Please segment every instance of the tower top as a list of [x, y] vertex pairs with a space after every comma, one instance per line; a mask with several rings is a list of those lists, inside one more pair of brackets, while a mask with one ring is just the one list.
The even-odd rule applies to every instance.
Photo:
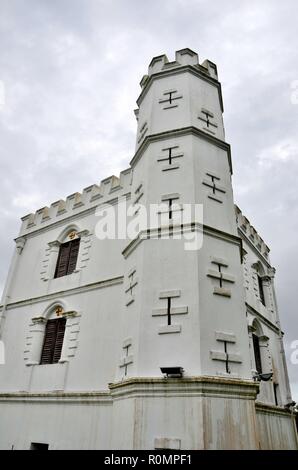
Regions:
[[199, 62], [199, 57], [197, 53], [188, 48], [184, 48], [175, 52], [175, 61], [169, 61], [167, 56], [163, 54], [152, 58], [148, 68], [148, 74], [144, 75], [140, 83], [141, 87], [145, 88], [149, 79], [152, 75], [185, 66], [191, 66], [203, 73], [216, 80], [218, 80], [217, 68], [216, 64], [209, 60], [205, 60], [201, 65]]

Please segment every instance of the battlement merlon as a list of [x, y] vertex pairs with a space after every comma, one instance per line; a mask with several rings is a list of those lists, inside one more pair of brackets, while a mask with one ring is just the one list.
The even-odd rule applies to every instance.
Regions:
[[142, 90], [146, 85], [151, 75], [164, 71], [171, 69], [188, 65], [194, 67], [205, 74], [209, 75], [212, 79], [218, 80], [217, 66], [209, 60], [205, 60], [201, 65], [199, 62], [199, 58], [197, 53], [188, 48], [186, 48], [175, 52], [175, 61], [170, 62], [165, 54], [159, 56], [153, 57], [149, 65], [148, 70], [148, 75], [144, 75], [140, 83]]
[[253, 226], [249, 221], [243, 214], [240, 208], [235, 204], [236, 219], [238, 228], [253, 245], [257, 250], [264, 258], [270, 264], [269, 254], [271, 249], [269, 248]]
[[59, 200], [54, 202], [48, 207], [39, 208], [35, 213], [28, 214], [21, 218], [22, 223], [19, 236], [18, 238], [46, 226], [60, 221], [101, 204], [130, 192], [131, 182], [131, 167], [120, 173], [120, 178], [113, 175], [102, 180], [99, 185], [94, 184], [85, 188], [82, 193], [77, 192], [67, 196], [65, 200]]

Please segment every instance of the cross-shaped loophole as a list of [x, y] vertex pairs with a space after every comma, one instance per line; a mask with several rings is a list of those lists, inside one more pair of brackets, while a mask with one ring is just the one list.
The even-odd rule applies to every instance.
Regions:
[[[124, 349], [126, 352], [126, 357], [128, 357], [129, 353], [129, 349], [131, 346], [131, 344], [128, 344]], [[127, 375], [127, 371], [128, 365], [126, 362], [124, 370], [124, 374], [125, 376]]]
[[227, 347], [227, 343], [228, 345], [227, 341], [222, 342], [224, 343], [224, 350], [226, 357], [225, 364], [226, 368], [226, 372], [230, 374], [231, 372], [229, 365], [229, 357]]

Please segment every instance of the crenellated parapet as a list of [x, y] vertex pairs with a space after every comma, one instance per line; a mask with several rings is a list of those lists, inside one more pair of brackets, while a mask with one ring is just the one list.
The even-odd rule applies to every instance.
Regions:
[[203, 61], [200, 65], [199, 61], [199, 57], [197, 53], [188, 48], [184, 48], [175, 52], [175, 60], [170, 62], [165, 54], [158, 56], [154, 57], [151, 61], [148, 68], [148, 74], [144, 75], [140, 83], [141, 87], [144, 89], [150, 77], [154, 74], [161, 72], [179, 67], [186, 66], [191, 66], [203, 73], [216, 80], [218, 80], [217, 67], [214, 63], [208, 60]]
[[235, 204], [236, 219], [238, 227], [241, 231], [260, 253], [265, 259], [269, 261], [269, 254], [270, 250], [263, 240], [249, 221], [243, 214], [239, 207]]
[[47, 225], [70, 216], [76, 214], [110, 200], [127, 192], [130, 191], [131, 181], [131, 169], [129, 168], [120, 173], [120, 177], [119, 178], [113, 175], [101, 181], [99, 185], [94, 184], [84, 189], [81, 193], [77, 192], [67, 196], [65, 200], [60, 200], [53, 202], [48, 208], [47, 206], [39, 209], [34, 213], [28, 214], [21, 218], [22, 222], [21, 231], [21, 235], [35, 230], [45, 225]]

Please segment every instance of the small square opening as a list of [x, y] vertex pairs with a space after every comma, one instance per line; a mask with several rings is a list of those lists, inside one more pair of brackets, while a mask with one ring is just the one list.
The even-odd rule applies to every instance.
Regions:
[[49, 444], [44, 443], [40, 443], [32, 442], [30, 448], [30, 450], [39, 450], [37, 451], [44, 450], [48, 450], [49, 448]]

